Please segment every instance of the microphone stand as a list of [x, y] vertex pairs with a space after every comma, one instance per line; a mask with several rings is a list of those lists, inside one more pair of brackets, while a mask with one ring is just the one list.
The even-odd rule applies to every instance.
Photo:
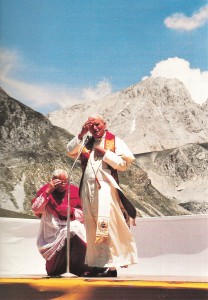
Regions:
[[78, 154], [72, 166], [68, 176], [68, 182], [67, 201], [67, 235], [66, 254], [66, 265], [67, 263], [66, 269], [66, 273], [62, 274], [61, 277], [68, 278], [74, 278], [78, 277], [74, 274], [72, 273], [70, 273], [70, 192], [71, 176], [73, 169], [81, 154], [83, 149], [88, 141], [89, 140], [89, 136], [87, 136], [84, 141], [82, 145], [79, 150]]

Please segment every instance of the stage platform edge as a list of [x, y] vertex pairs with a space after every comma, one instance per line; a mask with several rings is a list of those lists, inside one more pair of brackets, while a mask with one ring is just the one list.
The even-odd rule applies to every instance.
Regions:
[[135, 278], [83, 278], [56, 278], [44, 276], [31, 276], [22, 278], [14, 277], [0, 278], [0, 291], [1, 299], [8, 300], [30, 299], [47, 300], [57, 299], [60, 300], [104, 300], [106, 299], [110, 300], [125, 299], [159, 300], [160, 299], [167, 300], [171, 299], [172, 300], [208, 300], [208, 282], [194, 282], [172, 281], [154, 281]]

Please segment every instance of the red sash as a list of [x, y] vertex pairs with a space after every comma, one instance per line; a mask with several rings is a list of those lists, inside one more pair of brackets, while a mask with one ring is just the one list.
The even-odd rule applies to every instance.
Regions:
[[[80, 156], [81, 164], [83, 172], [84, 172], [93, 147], [94, 141], [95, 141], [94, 137], [92, 137], [85, 146], [82, 151], [82, 152]], [[110, 151], [115, 152], [115, 135], [111, 133], [108, 131], [106, 131], [104, 146], [105, 149]], [[115, 169], [111, 168], [111, 172], [117, 173], [117, 171]]]
[[[107, 131], [106, 134], [104, 148], [107, 150], [109, 150], [115, 153], [115, 135]], [[111, 171], [111, 174], [112, 176], [119, 185], [118, 173], [117, 170], [113, 168], [110, 165], [109, 167]]]

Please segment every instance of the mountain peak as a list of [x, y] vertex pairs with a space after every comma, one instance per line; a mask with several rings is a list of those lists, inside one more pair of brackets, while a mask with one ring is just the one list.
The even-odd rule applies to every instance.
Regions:
[[120, 97], [132, 98], [136, 98], [141, 97], [150, 99], [153, 103], [158, 104], [177, 103], [182, 101], [185, 102], [187, 101], [192, 103], [193, 102], [188, 91], [185, 87], [183, 83], [177, 79], [170, 79], [162, 77], [158, 77], [154, 78], [148, 77], [139, 83], [131, 86], [129, 88], [125, 89], [120, 92]]
[[98, 112], [103, 115], [107, 122], [108, 129], [124, 139], [130, 147], [134, 153], [141, 153], [155, 151], [177, 147], [187, 143], [202, 143], [208, 141], [208, 126], [207, 113], [198, 105], [192, 100], [190, 95], [183, 83], [176, 79], [170, 79], [159, 77], [155, 78], [148, 78], [121, 91], [108, 96], [98, 101], [92, 101], [74, 106], [49, 114], [48, 116], [52, 123], [58, 126], [66, 129], [73, 134], [77, 134], [88, 116]]

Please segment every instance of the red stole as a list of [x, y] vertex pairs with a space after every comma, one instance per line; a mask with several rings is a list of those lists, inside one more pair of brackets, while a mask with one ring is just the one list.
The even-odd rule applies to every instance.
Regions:
[[[93, 147], [94, 141], [95, 141], [94, 137], [92, 137], [83, 149], [81, 154], [80, 156], [81, 164], [83, 172], [84, 172]], [[106, 131], [105, 139], [104, 144], [104, 148], [113, 152], [115, 152], [115, 135], [111, 133], [108, 131]], [[114, 169], [109, 166], [111, 170], [111, 174], [117, 182], [118, 184], [118, 177], [117, 170]]]
[[[120, 198], [121, 202], [119, 205], [122, 211], [126, 221], [129, 226], [130, 226], [129, 220], [129, 216], [134, 219], [136, 216], [136, 209], [124, 195], [120, 190], [117, 190]], [[90, 154], [92, 150], [95, 139], [92, 137], [83, 149], [81, 154], [80, 156], [81, 164], [83, 172], [82, 177], [80, 183], [80, 192], [84, 175], [84, 171], [85, 171]], [[115, 153], [115, 135], [111, 133], [108, 131], [106, 131], [105, 139], [104, 144], [104, 148], [111, 151]], [[118, 172], [115, 169], [110, 166], [109, 166], [111, 173], [112, 176], [119, 186]], [[97, 181], [97, 179], [95, 176], [95, 180]], [[99, 181], [98, 183], [98, 189], [99, 187]]]

